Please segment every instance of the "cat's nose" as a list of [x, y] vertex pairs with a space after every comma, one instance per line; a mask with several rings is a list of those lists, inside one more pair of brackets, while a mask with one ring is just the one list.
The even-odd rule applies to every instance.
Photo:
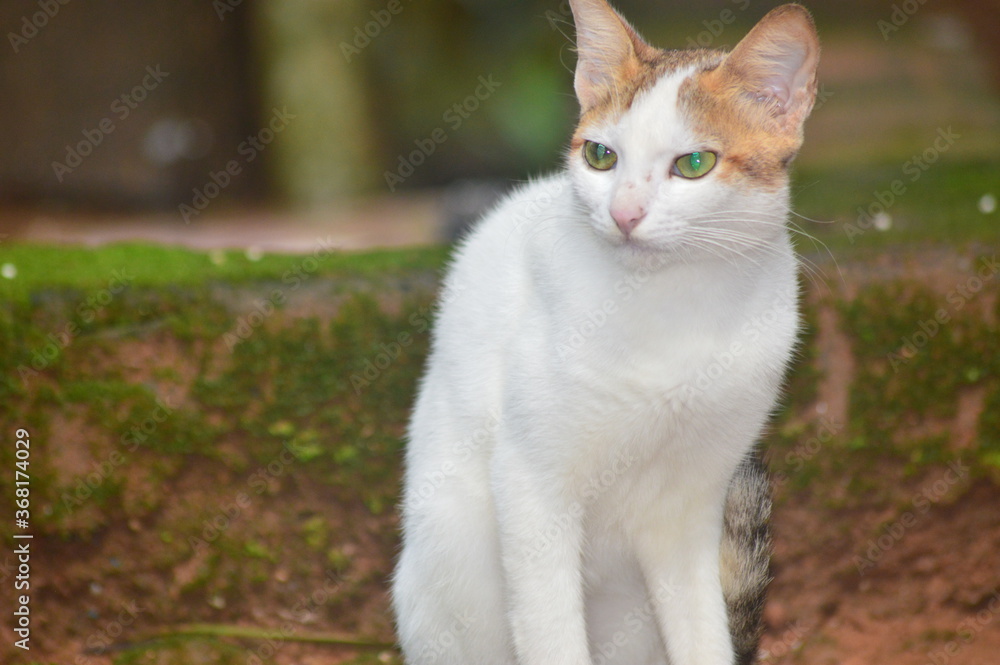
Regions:
[[620, 231], [627, 237], [630, 235], [646, 215], [646, 211], [644, 207], [635, 203], [623, 205], [613, 205], [610, 211], [611, 215]]

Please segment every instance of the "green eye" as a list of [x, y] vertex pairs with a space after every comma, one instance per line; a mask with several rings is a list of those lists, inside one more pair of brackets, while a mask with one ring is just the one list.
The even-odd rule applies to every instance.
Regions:
[[711, 171], [715, 165], [717, 157], [714, 152], [695, 152], [682, 156], [676, 160], [675, 164], [677, 173], [685, 178], [692, 179], [699, 178], [705, 175]]
[[617, 154], [612, 150], [603, 144], [587, 140], [584, 144], [584, 155], [587, 162], [591, 167], [600, 170], [607, 170], [612, 168], [615, 164], [617, 160]]

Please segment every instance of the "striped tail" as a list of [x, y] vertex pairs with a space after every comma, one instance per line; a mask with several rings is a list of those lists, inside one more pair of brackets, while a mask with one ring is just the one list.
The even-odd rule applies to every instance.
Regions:
[[767, 588], [770, 581], [769, 564], [772, 548], [769, 524], [772, 504], [769, 479], [765, 465], [759, 453], [754, 452], [747, 457], [734, 474], [727, 495], [724, 516], [724, 530], [721, 548], [721, 578], [737, 665], [751, 665], [755, 662], [763, 625], [762, 618]]

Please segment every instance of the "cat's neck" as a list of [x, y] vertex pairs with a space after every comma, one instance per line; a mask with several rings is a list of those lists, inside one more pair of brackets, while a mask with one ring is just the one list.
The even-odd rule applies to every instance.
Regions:
[[567, 176], [561, 175], [533, 185], [527, 192], [532, 202], [546, 201], [537, 218], [548, 220], [523, 235], [527, 244], [526, 267], [534, 277], [532, 281], [546, 308], [571, 318], [582, 312], [596, 312], [618, 308], [631, 308], [637, 313], [649, 312], [655, 320], [657, 311], [675, 318], [681, 312], [704, 323], [721, 319], [739, 320], [746, 312], [768, 306], [776, 298], [794, 301], [797, 290], [797, 264], [787, 233], [777, 233], [769, 243], [741, 249], [739, 253], [702, 253], [689, 258], [682, 254], [612, 244], [595, 232], [584, 216], [586, 208], [575, 203]]

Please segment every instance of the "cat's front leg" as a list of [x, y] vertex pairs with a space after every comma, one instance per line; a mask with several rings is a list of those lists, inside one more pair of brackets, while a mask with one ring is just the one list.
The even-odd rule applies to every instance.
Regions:
[[511, 634], [520, 665], [590, 665], [584, 613], [581, 566], [582, 504], [567, 496], [561, 483], [513, 447], [500, 444], [494, 454], [491, 480], [499, 528]]
[[656, 615], [670, 663], [677, 665], [734, 665], [734, 655], [719, 570], [719, 547], [721, 536], [721, 511], [714, 506], [702, 505], [696, 500], [685, 504], [683, 511], [665, 511], [647, 519], [641, 534], [636, 538], [637, 552], [651, 597], [657, 598]]

